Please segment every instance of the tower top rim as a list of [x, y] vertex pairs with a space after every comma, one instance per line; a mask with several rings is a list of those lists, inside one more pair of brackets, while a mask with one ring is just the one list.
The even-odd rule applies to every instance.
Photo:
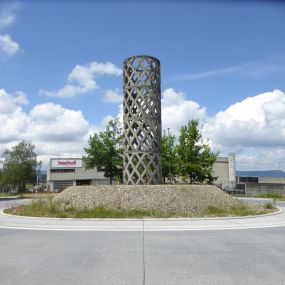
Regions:
[[157, 58], [153, 56], [147, 55], [135, 55], [125, 58], [124, 62], [123, 62], [124, 64], [131, 59], [136, 58], [149, 58], [153, 60], [158, 62], [160, 65], [160, 60]]

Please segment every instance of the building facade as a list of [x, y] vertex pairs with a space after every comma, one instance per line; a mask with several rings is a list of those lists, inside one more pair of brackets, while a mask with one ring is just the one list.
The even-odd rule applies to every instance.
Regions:
[[273, 170], [269, 171], [237, 171], [237, 178], [236, 189], [240, 192], [246, 195], [256, 195], [264, 193], [276, 193], [280, 194], [285, 195], [285, 172], [278, 170]]
[[233, 191], [235, 187], [236, 183], [236, 171], [235, 154], [233, 153], [229, 153], [227, 157], [217, 157], [217, 158], [213, 166], [213, 175], [218, 178], [213, 182], [217, 185], [224, 190], [229, 191]]
[[80, 158], [51, 158], [48, 166], [47, 175], [47, 190], [53, 192], [57, 192], [62, 190], [70, 186], [88, 185], [97, 184], [109, 184], [109, 178], [104, 177], [104, 172], [99, 172], [95, 169], [86, 169], [84, 165], [84, 161]]

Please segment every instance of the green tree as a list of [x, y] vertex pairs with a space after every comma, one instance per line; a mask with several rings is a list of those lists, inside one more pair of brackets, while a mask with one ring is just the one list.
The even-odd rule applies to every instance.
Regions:
[[[0, 169], [0, 192], [3, 192], [3, 184], [4, 186], [3, 179], [3, 169]], [[0, 162], [1, 164], [1, 160]]]
[[34, 183], [36, 180], [37, 171], [41, 168], [41, 162], [37, 162], [37, 156], [35, 152], [35, 146], [31, 142], [27, 141], [21, 141], [18, 145], [13, 146], [11, 150], [5, 150], [3, 154], [4, 159], [3, 168], [3, 183], [5, 184], [12, 185], [12, 187], [17, 188], [19, 192], [24, 192], [26, 189], [26, 183]]
[[209, 144], [204, 142], [201, 129], [199, 129], [199, 120], [190, 120], [187, 125], [182, 127], [180, 131], [179, 141], [177, 147], [177, 163], [179, 166], [177, 169], [179, 175], [185, 180], [189, 180], [189, 184], [196, 183], [201, 183], [206, 182], [210, 184], [217, 178], [213, 176], [213, 170], [212, 172], [213, 165], [216, 160], [218, 154], [211, 151]]
[[88, 139], [88, 147], [84, 149], [86, 154], [83, 158], [85, 162], [87, 170], [88, 169], [96, 167], [98, 171], [104, 171], [104, 176], [110, 178], [110, 184], [112, 184], [113, 176], [119, 177], [122, 181], [122, 172], [123, 160], [122, 156], [123, 152], [123, 140], [122, 129], [119, 120], [110, 120], [106, 127], [106, 130], [98, 134], [96, 133]]
[[164, 130], [164, 132], [162, 138], [162, 172], [164, 183], [166, 179], [167, 176], [169, 180], [170, 179], [174, 176], [175, 172], [175, 159], [176, 161], [175, 152], [176, 152], [175, 147], [175, 136], [171, 135], [167, 135]]

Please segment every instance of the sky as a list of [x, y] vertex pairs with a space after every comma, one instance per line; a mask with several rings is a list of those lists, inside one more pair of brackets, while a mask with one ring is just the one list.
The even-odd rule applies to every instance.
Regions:
[[33, 142], [44, 169], [50, 157], [82, 157], [90, 135], [103, 130], [110, 119], [122, 116], [123, 84], [122, 74], [123, 60], [133, 55], [145, 54], [157, 57], [161, 63], [162, 117], [163, 129], [170, 128], [171, 133], [178, 136], [180, 127], [192, 119], [200, 119], [204, 137], [209, 139], [210, 146], [222, 156], [235, 151], [238, 170], [252, 170], [285, 169], [285, 5], [280, 1], [140, 1], [67, 1], [30, 1], [0, 1], [0, 159], [2, 153], [24, 139]]

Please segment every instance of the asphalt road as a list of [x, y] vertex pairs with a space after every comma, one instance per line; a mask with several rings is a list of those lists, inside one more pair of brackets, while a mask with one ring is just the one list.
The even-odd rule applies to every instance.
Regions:
[[0, 284], [117, 284], [166, 284], [285, 284], [285, 227], [232, 230], [174, 231], [52, 231], [9, 229], [0, 228]]

